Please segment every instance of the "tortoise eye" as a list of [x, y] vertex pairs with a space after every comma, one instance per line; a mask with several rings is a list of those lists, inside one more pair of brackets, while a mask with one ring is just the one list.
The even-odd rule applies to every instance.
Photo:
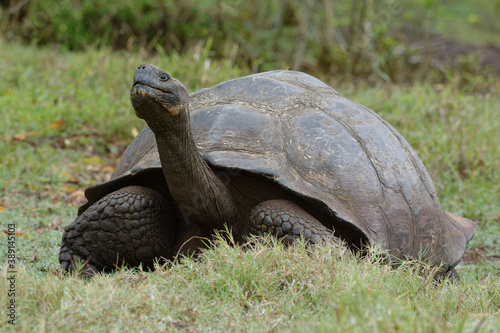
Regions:
[[162, 74], [159, 78], [160, 81], [167, 81], [169, 78], [167, 74]]

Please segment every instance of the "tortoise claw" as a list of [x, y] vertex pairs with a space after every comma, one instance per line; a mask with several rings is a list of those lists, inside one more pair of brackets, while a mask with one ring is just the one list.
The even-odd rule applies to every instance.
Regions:
[[95, 265], [89, 262], [89, 260], [84, 258], [73, 251], [73, 250], [66, 246], [62, 247], [59, 255], [59, 259], [62, 269], [67, 272], [80, 276], [85, 277], [91, 277], [98, 273], [99, 273], [100, 269]]

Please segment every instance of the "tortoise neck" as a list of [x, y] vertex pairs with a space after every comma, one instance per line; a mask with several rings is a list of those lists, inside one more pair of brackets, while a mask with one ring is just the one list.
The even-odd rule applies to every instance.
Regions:
[[166, 119], [162, 118], [158, 121], [148, 123], [155, 134], [160, 158], [165, 180], [174, 199], [183, 213], [192, 221], [204, 229], [223, 229], [224, 225], [234, 220], [236, 216], [236, 207], [232, 196], [228, 188], [208, 165], [200, 154], [193, 140], [190, 129], [189, 116], [187, 111], [183, 113], [187, 119]]

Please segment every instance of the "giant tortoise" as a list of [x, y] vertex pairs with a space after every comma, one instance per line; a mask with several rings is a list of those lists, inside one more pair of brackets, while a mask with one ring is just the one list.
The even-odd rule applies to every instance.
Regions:
[[88, 202], [79, 209], [79, 216], [64, 231], [59, 259], [64, 270], [73, 270], [77, 261], [86, 261], [88, 272], [106, 271], [124, 263], [131, 266], [150, 265], [158, 258], [172, 259], [180, 254], [200, 248], [200, 240], [227, 226], [238, 241], [248, 234], [270, 233], [290, 242], [299, 237], [310, 243], [341, 241], [354, 250], [370, 245], [378, 246], [394, 259], [418, 258], [440, 266], [443, 273], [457, 273], [453, 269], [462, 258], [466, 245], [475, 232], [475, 222], [443, 210], [431, 179], [422, 162], [408, 143], [396, 130], [373, 111], [341, 96], [332, 88], [314, 77], [300, 72], [279, 70], [247, 76], [221, 83], [211, 88], [202, 89], [189, 96], [184, 86], [167, 72], [148, 64], [141, 64], [136, 70], [130, 99], [137, 115], [149, 125], [137, 136], [124, 153], [110, 181], [90, 187], [85, 192]]

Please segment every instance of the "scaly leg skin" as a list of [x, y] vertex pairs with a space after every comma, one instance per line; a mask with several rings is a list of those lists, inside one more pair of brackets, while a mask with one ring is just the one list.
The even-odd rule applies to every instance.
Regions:
[[82, 268], [80, 274], [89, 276], [101, 271], [110, 271], [124, 264], [131, 266], [138, 266], [141, 262], [145, 266], [150, 267], [156, 258], [161, 258], [171, 259], [176, 230], [177, 214], [169, 214], [165, 198], [158, 192], [147, 187], [135, 186], [130, 186], [118, 190], [107, 195], [92, 205], [69, 225], [63, 233], [59, 260], [63, 269], [67, 271], [76, 271], [78, 267]]
[[454, 267], [452, 269], [446, 272], [439, 280], [445, 280], [449, 283], [453, 284], [457, 284], [460, 283], [460, 276]]
[[333, 231], [327, 228], [316, 219], [295, 203], [287, 200], [269, 200], [261, 203], [254, 208], [250, 214], [250, 233], [257, 235], [261, 235], [268, 233], [283, 239], [285, 243], [290, 244], [301, 238], [309, 244], [326, 243], [331, 243], [340, 244], [339, 239], [333, 235]]

